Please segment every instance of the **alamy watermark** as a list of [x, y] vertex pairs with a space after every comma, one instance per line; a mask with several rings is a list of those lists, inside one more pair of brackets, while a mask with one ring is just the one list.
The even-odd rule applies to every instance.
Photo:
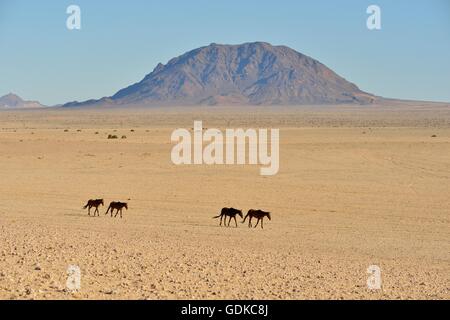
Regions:
[[[67, 29], [72, 30], [81, 30], [81, 8], [77, 5], [72, 4], [67, 7], [66, 12], [69, 15], [66, 20], [66, 25]], [[366, 21], [366, 25], [369, 30], [381, 30], [381, 9], [378, 5], [372, 4], [367, 7], [366, 12], [369, 16]]]
[[371, 5], [367, 7], [366, 13], [371, 15], [367, 18], [366, 25], [369, 30], [381, 30], [381, 8], [377, 5]]
[[381, 269], [379, 266], [375, 265], [370, 265], [367, 269], [367, 273], [371, 274], [370, 275], [367, 280], [367, 286], [369, 290], [380, 290], [382, 285], [381, 273]]
[[66, 13], [70, 15], [67, 17], [66, 24], [67, 29], [72, 30], [80, 30], [81, 28], [81, 10], [79, 6], [77, 5], [71, 5], [67, 7], [66, 12]]
[[81, 270], [78, 266], [74, 265], [69, 265], [67, 269], [67, 276], [66, 286], [69, 291], [74, 292], [79, 291], [81, 288]]
[[[261, 165], [260, 172], [261, 175], [274, 175], [278, 173], [279, 169], [279, 129], [270, 129], [270, 141], [268, 129], [226, 129], [224, 134], [218, 129], [208, 129], [204, 130], [202, 121], [194, 121], [193, 134], [187, 129], [181, 128], [174, 130], [171, 136], [171, 142], [178, 142], [173, 148], [171, 154], [171, 159], [174, 164], [179, 165], [205, 164], [210, 165], [214, 164], [223, 165], [244, 164], [257, 165]], [[205, 147], [203, 143], [207, 144]]]

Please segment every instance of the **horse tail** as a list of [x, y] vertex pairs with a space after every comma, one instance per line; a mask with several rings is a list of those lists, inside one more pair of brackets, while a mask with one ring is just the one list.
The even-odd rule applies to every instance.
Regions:
[[221, 217], [221, 215], [220, 215], [213, 217], [213, 219], [215, 219]]
[[242, 223], [244, 223], [249, 215], [248, 212], [247, 214], [243, 220]]
[[105, 214], [105, 215], [108, 214], [109, 210], [111, 209], [111, 205], [109, 205], [109, 206]]
[[89, 201], [83, 208], [83, 209], [87, 209], [89, 205]]

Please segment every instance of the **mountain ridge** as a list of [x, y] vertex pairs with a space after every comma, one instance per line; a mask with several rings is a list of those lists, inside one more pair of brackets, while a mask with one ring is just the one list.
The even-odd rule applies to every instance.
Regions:
[[13, 93], [9, 93], [5, 95], [0, 97], [0, 109], [17, 109], [38, 108], [43, 108], [47, 106], [45, 106], [41, 104], [37, 101], [28, 101], [24, 100], [19, 96]]
[[358, 104], [370, 104], [377, 100], [375, 96], [361, 90], [354, 84], [346, 80], [318, 61], [286, 46], [274, 46], [265, 42], [251, 42], [237, 45], [212, 44], [192, 50], [170, 60], [165, 65], [160, 63], [140, 81], [118, 91], [113, 96], [82, 102], [71, 102], [64, 105], [65, 107], [111, 105], [125, 106], [130, 105], [227, 105], [231, 104], [246, 105], [273, 105]]

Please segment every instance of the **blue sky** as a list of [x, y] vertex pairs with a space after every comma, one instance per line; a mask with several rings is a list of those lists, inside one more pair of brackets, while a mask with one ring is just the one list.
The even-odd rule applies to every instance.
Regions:
[[[441, 101], [450, 101], [450, 0], [344, 0], [340, 1], [324, 0], [305, 1], [291, 0], [222, 0], [159, 1], [147, 0], [110, 1], [102, 0], [60, 0], [46, 1], [0, 0], [0, 96], [12, 91], [27, 99], [37, 100], [49, 105], [112, 95], [118, 90], [140, 80], [160, 62], [165, 63], [170, 59], [192, 49], [212, 43], [236, 44], [245, 42], [264, 41], [277, 45], [286, 45], [320, 61], [365, 91], [388, 97]], [[371, 3], [381, 7], [382, 30], [369, 31], [366, 26], [366, 9]], [[72, 4], [80, 5], [82, 30], [69, 31], [66, 27], [66, 8]]]

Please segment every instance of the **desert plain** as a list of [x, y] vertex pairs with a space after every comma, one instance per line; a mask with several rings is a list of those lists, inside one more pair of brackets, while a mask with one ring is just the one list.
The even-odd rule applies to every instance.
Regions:
[[[128, 109], [49, 109], [0, 112], [0, 299], [448, 299], [450, 290], [450, 105], [417, 103], [413, 105], [277, 107], [220, 107]], [[256, 165], [174, 165], [171, 161], [171, 132], [177, 128], [192, 128], [194, 120], [202, 120], [206, 128], [280, 128], [280, 170], [276, 176], [261, 176]], [[246, 211], [251, 208], [271, 211], [273, 220], [264, 222], [264, 228], [251, 229], [239, 221], [238, 226], [220, 227], [216, 216], [222, 207], [232, 206]], [[125, 201], [130, 205], [122, 219], [103, 214], [110, 201]], [[67, 288], [68, 268], [73, 264], [81, 269], [81, 287], [76, 292]], [[381, 268], [382, 289], [369, 290], [367, 269], [372, 264]], [[81, 208], [90, 198], [105, 198], [99, 217], [90, 216]], [[117, 135], [119, 139], [106, 139], [109, 134]]]

